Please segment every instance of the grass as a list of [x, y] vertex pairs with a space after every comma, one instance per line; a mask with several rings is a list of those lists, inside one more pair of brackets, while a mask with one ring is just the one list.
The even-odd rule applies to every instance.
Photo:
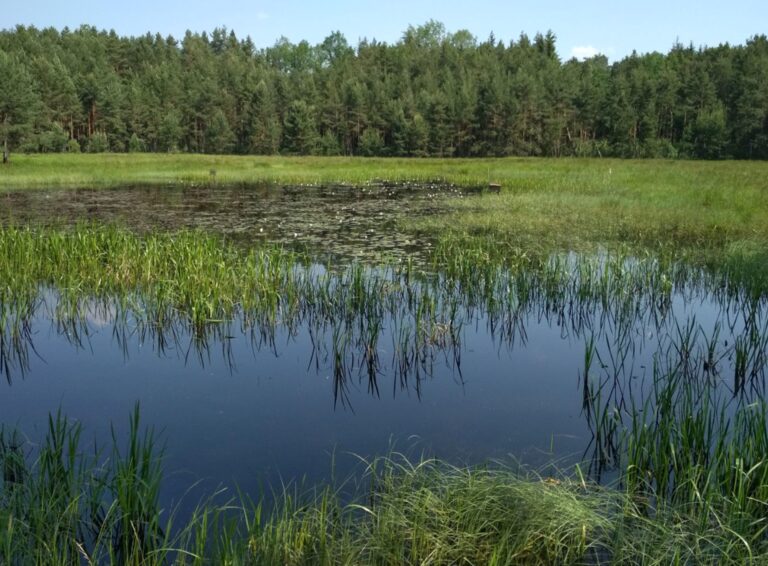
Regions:
[[502, 184], [501, 194], [454, 202], [452, 214], [408, 223], [407, 228], [435, 235], [450, 232], [459, 237], [491, 236], [501, 245], [536, 251], [592, 250], [597, 246], [633, 245], [636, 249], [683, 248], [689, 251], [713, 250], [730, 254], [735, 248], [754, 251], [767, 248], [768, 234], [768, 162], [730, 162], [576, 159], [382, 159], [310, 157], [262, 157], [142, 154], [101, 154], [93, 155], [15, 155], [11, 165], [0, 169], [0, 189], [27, 189], [47, 187], [106, 187], [142, 184], [272, 183], [277, 184], [319, 184], [340, 183], [360, 185], [378, 180], [449, 183], [468, 188], [486, 186], [490, 180]]
[[158, 498], [161, 476], [161, 457], [151, 431], [143, 432], [139, 429], [138, 405], [131, 418], [126, 448], [116, 438], [108, 456], [97, 451], [87, 454], [81, 442], [81, 428], [59, 414], [50, 416], [46, 435], [31, 462], [29, 447], [20, 441], [16, 431], [0, 430], [0, 466], [3, 472], [0, 494], [0, 522], [4, 527], [0, 535], [0, 555], [4, 564], [99, 564], [103, 563], [140, 564], [151, 556], [159, 565], [169, 550], [170, 523], [161, 526]]
[[0, 431], [0, 561], [9, 564], [113, 564], [130, 565], [191, 564], [316, 565], [361, 564], [617, 564], [759, 564], [768, 558], [768, 543], [760, 527], [742, 521], [722, 522], [730, 503], [727, 498], [712, 498], [697, 506], [649, 506], [631, 493], [598, 487], [578, 476], [541, 476], [495, 463], [473, 468], [454, 467], [434, 460], [410, 460], [397, 454], [365, 463], [355, 485], [320, 485], [308, 488], [284, 487], [269, 503], [267, 499], [218, 501], [213, 497], [200, 503], [190, 517], [180, 518], [160, 505], [158, 495], [162, 480], [162, 452], [153, 433], [140, 430], [138, 406], [132, 415], [125, 443], [115, 439], [107, 454], [92, 451], [82, 439], [82, 429], [59, 415], [50, 417], [48, 432], [37, 451], [30, 451], [15, 431]]
[[[624, 470], [622, 478], [629, 492], [674, 505], [692, 507], [727, 496], [732, 517], [728, 522], [745, 521], [762, 534], [765, 530], [765, 509], [768, 502], [768, 425], [765, 395], [767, 325], [764, 314], [746, 315], [746, 325], [735, 333], [735, 345], [728, 346], [731, 337], [722, 342], [718, 323], [708, 335], [691, 319], [670, 335], [661, 335], [649, 375], [638, 381], [635, 368], [625, 363], [619, 352], [599, 351], [591, 339], [587, 342], [582, 377], [584, 388], [584, 413], [594, 434], [592, 457], [593, 470], [617, 468]], [[599, 370], [593, 363], [600, 359]]]
[[585, 320], [607, 315], [615, 326], [630, 328], [639, 318], [664, 322], [673, 291], [683, 289], [746, 308], [766, 294], [765, 276], [758, 263], [739, 263], [709, 272], [655, 256], [636, 257], [620, 254], [539, 257], [520, 252], [495, 257], [484, 244], [473, 247], [447, 238], [436, 245], [431, 266], [418, 266], [408, 261], [373, 267], [358, 264], [320, 269], [310, 264], [308, 258], [276, 248], [243, 249], [214, 236], [186, 231], [138, 235], [122, 228], [82, 225], [69, 229], [7, 228], [0, 230], [0, 368], [7, 377], [27, 363], [32, 339], [28, 325], [36, 312], [44, 311], [75, 338], [86, 332], [88, 309], [100, 309], [118, 322], [134, 321], [157, 332], [190, 331], [201, 347], [230, 323], [268, 339], [278, 327], [308, 330], [332, 359], [337, 385], [348, 383], [363, 359], [363, 374], [374, 382], [382, 364], [376, 353], [381, 349], [392, 351], [395, 371], [406, 384], [408, 376], [427, 366], [434, 350], [451, 350], [460, 346], [462, 327], [483, 320], [499, 339], [512, 336], [522, 317], [537, 311], [571, 321], [576, 336], [583, 336]]
[[[654, 255], [639, 257], [623, 254], [534, 256], [524, 252], [489, 254], [489, 244], [470, 245], [447, 237], [436, 245], [429, 267], [405, 261], [373, 267], [361, 265], [314, 267], [307, 257], [273, 247], [245, 249], [211, 235], [187, 231], [139, 235], [117, 227], [82, 225], [69, 229], [4, 228], [0, 232], [0, 375], [23, 374], [34, 349], [30, 324], [36, 313], [43, 312], [74, 341], [88, 337], [88, 313], [100, 312], [113, 321], [117, 337], [135, 325], [154, 335], [157, 345], [191, 333], [199, 353], [206, 351], [209, 341], [232, 332], [244, 332], [268, 344], [279, 328], [310, 332], [317, 355], [332, 362], [338, 400], [345, 403], [346, 389], [355, 375], [367, 377], [369, 389], [378, 392], [377, 377], [384, 369], [392, 370], [403, 386], [419, 384], [409, 378], [428, 374], [436, 351], [456, 355], [460, 350], [463, 327], [483, 323], [494, 338], [512, 344], [528, 316], [536, 314], [568, 327], [575, 337], [582, 337], [600, 321], [598, 328], [623, 334], [643, 323], [666, 332], [673, 293], [681, 291], [728, 306], [733, 312], [748, 310], [754, 302], [762, 302], [768, 288], [765, 274], [758, 262], [738, 262], [707, 271]], [[390, 367], [377, 355], [379, 351], [392, 351]]]
[[[548, 479], [495, 464], [465, 469], [434, 461], [409, 461], [394, 455], [368, 463], [351, 499], [347, 486], [312, 486], [281, 491], [275, 501], [238, 499], [220, 504], [211, 498], [187, 518], [160, 507], [162, 452], [151, 432], [141, 433], [137, 409], [126, 436], [116, 431], [107, 453], [83, 448], [80, 428], [60, 416], [50, 417], [48, 435], [31, 451], [15, 430], [0, 433], [0, 561], [13, 564], [760, 564], [768, 560], [765, 514], [768, 466], [766, 463], [766, 412], [761, 395], [735, 407], [723, 397], [723, 375], [734, 370], [732, 394], [758, 393], [764, 375], [767, 328], [764, 327], [766, 286], [758, 264], [738, 261], [713, 270], [699, 269], [654, 254], [643, 257], [609, 254], [536, 256], [525, 252], [494, 254], [490, 245], [477, 240], [477, 246], [448, 237], [436, 245], [430, 269], [406, 262], [377, 268], [355, 265], [317, 270], [306, 259], [278, 248], [247, 250], [195, 231], [140, 236], [116, 227], [81, 225], [68, 229], [5, 228], [0, 233], [2, 344], [10, 344], [10, 351], [30, 337], [28, 322], [37, 309], [50, 307], [54, 318], [70, 330], [96, 302], [120, 320], [139, 319], [156, 331], [181, 323], [203, 341], [235, 319], [258, 334], [306, 325], [331, 349], [337, 398], [345, 402], [345, 385], [356, 370], [372, 376], [371, 391], [380, 372], [375, 352], [389, 329], [396, 354], [394, 378], [405, 379], [427, 363], [433, 348], [448, 349], [459, 340], [462, 325], [484, 318], [502, 341], [527, 314], [551, 317], [585, 339], [592, 332], [584, 359], [586, 417], [589, 418], [602, 456], [619, 468], [620, 490], [590, 484], [580, 469]], [[723, 352], [717, 334], [698, 341], [693, 324], [681, 324], [668, 318], [673, 292], [681, 291], [720, 302], [729, 314], [751, 322]], [[655, 319], [674, 339], [662, 349], [648, 389], [640, 389], [620, 400], [621, 384], [632, 381], [622, 371], [635, 326]], [[617, 337], [616, 367], [600, 363], [604, 377], [594, 381], [593, 361], [601, 355], [596, 345], [605, 326]], [[9, 359], [9, 347], [0, 348], [0, 361]], [[53, 291], [57, 299], [49, 305], [45, 298]]]

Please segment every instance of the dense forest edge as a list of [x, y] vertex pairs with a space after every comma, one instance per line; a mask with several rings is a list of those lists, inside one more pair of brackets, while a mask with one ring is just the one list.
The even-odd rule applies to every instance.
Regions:
[[481, 42], [464, 29], [450, 34], [440, 22], [408, 28], [395, 44], [362, 39], [355, 48], [337, 31], [317, 45], [280, 39], [274, 46], [258, 50], [249, 36], [243, 40], [223, 27], [202, 34], [187, 32], [180, 41], [170, 36], [123, 37], [85, 25], [76, 30], [24, 27], [0, 31], [0, 136], [5, 160], [10, 152], [174, 152], [240, 154], [473, 157], [480, 156], [561, 156], [767, 159], [768, 155], [768, 37], [758, 34], [743, 45], [697, 48], [675, 44], [668, 53], [633, 54], [612, 64], [602, 54], [583, 61], [559, 59], [553, 32], [503, 42], [492, 36]]

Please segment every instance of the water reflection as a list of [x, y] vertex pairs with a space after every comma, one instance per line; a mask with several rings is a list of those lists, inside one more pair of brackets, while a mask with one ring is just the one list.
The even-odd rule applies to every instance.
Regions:
[[0, 398], [0, 409], [9, 421], [23, 421], [63, 403], [68, 414], [80, 419], [120, 417], [123, 404], [141, 399], [149, 421], [167, 430], [173, 459], [169, 467], [225, 481], [230, 473], [243, 485], [261, 470], [276, 469], [288, 476], [327, 472], [327, 462], [319, 457], [337, 444], [360, 454], [382, 453], [391, 439], [417, 436], [442, 457], [473, 462], [511, 454], [530, 465], [587, 461], [595, 478], [620, 465], [633, 419], [656, 412], [656, 394], [675, 375], [694, 385], [699, 398], [715, 395], [727, 418], [740, 406], [765, 398], [765, 370], [768, 352], [768, 301], [699, 271], [671, 270], [661, 279], [658, 267], [626, 258], [620, 261], [571, 256], [554, 258], [540, 270], [473, 269], [471, 279], [455, 273], [427, 273], [400, 265], [374, 269], [358, 265], [336, 272], [313, 266], [294, 269], [301, 293], [266, 310], [235, 311], [229, 319], [201, 324], [151, 298], [73, 297], [65, 290], [41, 288], [31, 300], [0, 305], [0, 372], [10, 385]]

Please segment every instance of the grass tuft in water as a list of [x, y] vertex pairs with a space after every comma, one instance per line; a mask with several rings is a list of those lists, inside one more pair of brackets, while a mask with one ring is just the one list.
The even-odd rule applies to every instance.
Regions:
[[698, 501], [681, 501], [655, 507], [653, 514], [639, 492], [599, 487], [577, 476], [559, 475], [544, 477], [496, 463], [474, 468], [455, 467], [435, 460], [411, 460], [397, 453], [367, 462], [353, 484], [285, 488], [268, 499], [253, 501], [246, 497], [219, 505], [209, 498], [188, 517], [177, 517], [160, 508], [158, 496], [162, 478], [162, 453], [152, 432], [140, 431], [138, 408], [131, 417], [126, 442], [115, 437], [109, 459], [87, 448], [80, 427], [59, 415], [51, 416], [48, 433], [35, 451], [14, 432], [4, 430], [0, 436], [0, 463], [4, 472], [0, 490], [0, 562], [10, 564], [68, 565], [73, 564], [254, 564], [319, 565], [354, 564], [617, 564], [757, 564], [768, 558], [768, 545], [761, 522], [745, 520], [745, 515], [729, 512], [732, 497], [744, 491], [755, 497], [755, 483], [766, 479], [734, 461], [745, 481], [730, 486], [729, 496], [717, 497], [710, 493]]

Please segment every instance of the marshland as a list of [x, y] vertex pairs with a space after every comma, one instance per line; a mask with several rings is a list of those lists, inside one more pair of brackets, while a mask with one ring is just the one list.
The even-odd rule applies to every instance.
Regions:
[[354, 49], [338, 31], [314, 46], [285, 39], [264, 49], [220, 27], [208, 34], [124, 37], [92, 27], [0, 30], [0, 482], [0, 565], [321, 564], [768, 564], [768, 391], [768, 163], [768, 123], [765, 112], [768, 42], [763, 34], [734, 45], [695, 49], [676, 42], [670, 52], [560, 59], [554, 33], [480, 42], [466, 30], [451, 33], [433, 19], [391, 43], [362, 39]]
[[[391, 162], [348, 161], [352, 180], [301, 179], [314, 161], [270, 159], [273, 168], [296, 170], [289, 185], [281, 175], [232, 179], [220, 159], [216, 182], [204, 176], [214, 158], [198, 157], [200, 176], [160, 178], [134, 164], [143, 184], [125, 186], [101, 180], [77, 188], [59, 187], [56, 175], [38, 178], [39, 186], [4, 190], [0, 250], [0, 369], [2, 382], [3, 556], [31, 563], [226, 563], [383, 563], [469, 560], [482, 563], [758, 562], [766, 555], [765, 506], [768, 488], [765, 373], [768, 352], [763, 163], [490, 160], [474, 162], [475, 182], [461, 181], [467, 164], [445, 160], [432, 180], [417, 162], [399, 162], [400, 175], [386, 179]], [[62, 156], [17, 159], [15, 175], [41, 175], [64, 162]], [[119, 156], [73, 157], [70, 170], [106, 171]], [[482, 171], [491, 167], [504, 182], [499, 195], [484, 189]], [[742, 182], [728, 185], [737, 169]], [[177, 160], [152, 156], [147, 163]]]

